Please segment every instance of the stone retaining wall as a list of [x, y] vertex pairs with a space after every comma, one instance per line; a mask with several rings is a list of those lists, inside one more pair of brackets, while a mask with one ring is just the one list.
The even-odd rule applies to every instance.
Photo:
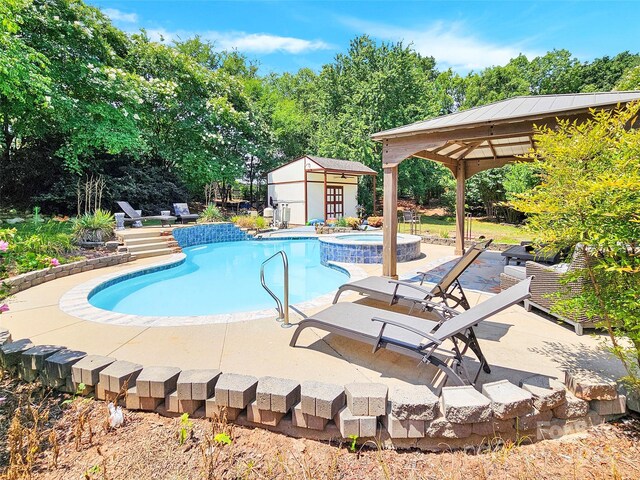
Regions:
[[419, 448], [425, 450], [438, 450], [481, 445], [501, 439], [534, 441], [572, 434], [626, 413], [626, 398], [617, 391], [616, 383], [591, 372], [567, 371], [564, 382], [535, 374], [517, 386], [505, 380], [484, 384], [481, 392], [471, 386], [444, 387], [439, 398], [426, 386], [410, 386], [389, 390], [386, 385], [375, 383], [329, 384], [311, 381], [301, 383], [290, 379], [244, 375], [210, 369], [182, 370], [173, 367], [145, 366], [108, 357], [47, 345], [36, 346], [28, 339], [12, 341], [9, 331], [0, 329], [0, 366], [26, 381], [41, 380], [44, 384], [63, 392], [74, 393], [83, 384], [83, 394], [107, 401], [117, 401], [131, 410], [153, 411], [169, 416], [187, 413], [194, 417], [213, 417], [224, 413], [228, 420], [244, 425], [258, 426], [294, 436], [330, 440], [357, 438], [360, 443], [374, 437], [388, 448]]
[[60, 278], [79, 273], [105, 267], [113, 266], [134, 260], [130, 253], [119, 253], [112, 255], [79, 261], [26, 273], [0, 281], [0, 283], [5, 283], [9, 289], [11, 295], [40, 284]]

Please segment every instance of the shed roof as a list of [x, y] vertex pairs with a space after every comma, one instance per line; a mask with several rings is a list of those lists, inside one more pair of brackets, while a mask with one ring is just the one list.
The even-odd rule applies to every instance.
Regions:
[[310, 159], [321, 167], [322, 169], [334, 171], [342, 171], [351, 173], [372, 174], [377, 174], [377, 172], [360, 162], [347, 160], [306, 155], [305, 157]]
[[623, 91], [619, 92], [609, 92], [524, 96], [516, 97], [423, 121], [379, 132], [372, 135], [373, 140], [380, 140], [387, 138], [454, 129], [464, 127], [470, 127], [490, 123], [507, 123], [522, 119], [534, 120], [538, 118], [547, 118], [555, 114], [562, 115], [584, 111], [592, 108], [605, 107], [640, 99], [640, 91]]

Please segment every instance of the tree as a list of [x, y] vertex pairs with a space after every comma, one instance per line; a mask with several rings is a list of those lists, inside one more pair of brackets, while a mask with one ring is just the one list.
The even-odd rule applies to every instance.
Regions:
[[593, 111], [592, 118], [583, 124], [560, 121], [557, 130], [538, 128], [535, 137], [537, 152], [529, 154], [541, 176], [541, 183], [533, 189], [518, 196], [512, 203], [516, 209], [528, 215], [528, 225], [540, 242], [548, 243], [555, 247], [579, 247], [589, 260], [585, 268], [567, 276], [572, 280], [582, 280], [584, 288], [581, 294], [558, 303], [560, 312], [575, 309], [583, 310], [589, 318], [596, 320], [608, 332], [612, 350], [624, 364], [630, 382], [639, 389], [640, 346], [640, 131], [637, 127], [640, 101], [615, 111]]
[[629, 68], [624, 74], [619, 81], [616, 86], [616, 90], [635, 90], [640, 89], [640, 65]]
[[[440, 105], [433, 102], [437, 72], [434, 58], [424, 57], [411, 48], [399, 43], [390, 44], [386, 43], [378, 44], [367, 36], [362, 36], [353, 40], [347, 53], [337, 55], [334, 63], [324, 66], [317, 79], [315, 92], [316, 102], [313, 118], [313, 135], [311, 144], [317, 154], [325, 156], [359, 161], [381, 172], [381, 146], [369, 138], [374, 132], [435, 116], [440, 110]], [[363, 179], [360, 190], [371, 189], [368, 179]], [[409, 190], [403, 179], [399, 186], [400, 190]], [[424, 178], [412, 178], [412, 182], [420, 182]], [[400, 165], [401, 171], [409, 167]], [[408, 175], [401, 175], [404, 180]]]

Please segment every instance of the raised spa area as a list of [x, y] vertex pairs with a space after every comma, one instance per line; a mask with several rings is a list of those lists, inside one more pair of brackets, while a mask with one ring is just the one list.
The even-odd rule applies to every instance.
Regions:
[[[381, 233], [349, 233], [319, 237], [321, 264], [326, 265], [331, 262], [370, 264], [382, 264], [383, 237]], [[397, 262], [406, 262], [417, 259], [420, 255], [420, 246], [421, 238], [415, 235], [403, 234], [397, 234]]]

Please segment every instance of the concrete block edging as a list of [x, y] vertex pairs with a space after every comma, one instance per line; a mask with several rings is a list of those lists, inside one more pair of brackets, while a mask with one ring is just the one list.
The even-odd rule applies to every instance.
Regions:
[[[13, 341], [9, 332], [0, 327], [0, 366], [27, 382], [40, 378], [45, 385], [65, 393], [76, 393], [80, 380], [87, 387], [83, 393], [109, 402], [118, 398], [127, 409], [153, 411], [165, 415], [188, 413], [196, 417], [214, 417], [225, 411], [228, 420], [243, 425], [257, 426], [296, 437], [347, 440], [355, 435], [359, 441], [376, 438], [390, 448], [419, 448], [430, 450], [456, 445], [460, 448], [480, 445], [494, 438], [526, 438], [530, 441], [553, 438], [575, 433], [624, 414], [626, 398], [622, 395], [610, 400], [599, 398], [588, 400], [577, 398], [569, 391], [561, 404], [554, 398], [553, 408], [540, 411], [534, 407], [536, 399], [555, 394], [561, 382], [554, 380], [545, 394], [543, 382], [535, 381], [534, 388], [524, 389], [505, 380], [486, 384], [481, 392], [471, 386], [444, 387], [439, 398], [423, 385], [390, 392], [384, 384], [351, 384], [343, 386], [270, 377], [260, 378], [208, 369], [182, 371], [178, 368], [135, 365], [128, 362], [66, 349], [61, 346], [37, 346], [27, 339]], [[571, 388], [580, 388], [573, 377]], [[121, 382], [123, 374], [128, 381]]]

